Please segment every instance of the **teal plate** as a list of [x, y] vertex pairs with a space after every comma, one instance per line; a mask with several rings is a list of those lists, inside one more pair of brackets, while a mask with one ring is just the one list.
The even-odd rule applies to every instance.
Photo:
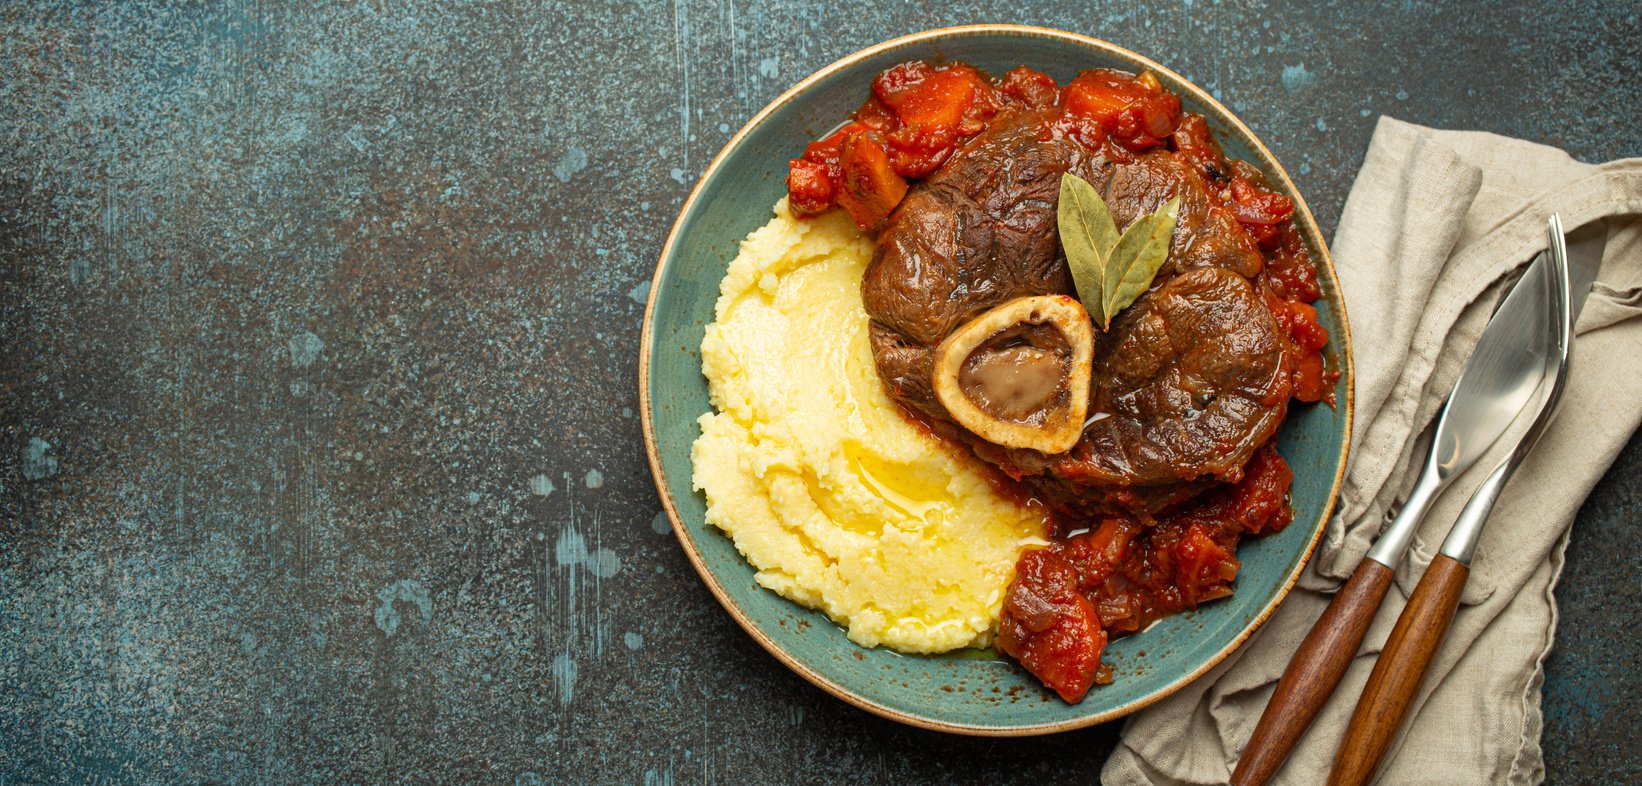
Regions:
[[[1069, 730], [1110, 720], [1157, 701], [1207, 671], [1248, 638], [1287, 593], [1310, 555], [1334, 504], [1345, 465], [1351, 422], [1352, 381], [1348, 331], [1333, 267], [1315, 221], [1284, 170], [1241, 122], [1204, 92], [1157, 63], [1102, 41], [1061, 31], [1009, 25], [985, 25], [934, 30], [890, 41], [856, 53], [810, 76], [766, 107], [730, 140], [687, 199], [662, 252], [650, 291], [641, 344], [640, 387], [644, 432], [653, 473], [675, 532], [709, 588], [744, 629], [779, 660], [826, 691], [874, 713], [924, 728], [978, 735], [1027, 735]], [[1247, 540], [1237, 552], [1243, 564], [1233, 597], [1161, 621], [1145, 633], [1117, 640], [1105, 651], [1115, 682], [1092, 690], [1080, 705], [1065, 704], [1014, 663], [983, 653], [922, 657], [857, 646], [824, 616], [762, 589], [729, 538], [705, 522], [705, 499], [691, 487], [690, 447], [699, 434], [697, 418], [711, 409], [698, 351], [727, 266], [745, 235], [766, 223], [783, 192], [787, 161], [819, 134], [835, 126], [864, 100], [871, 78], [887, 67], [913, 59], [961, 60], [998, 75], [1022, 63], [1046, 72], [1063, 84], [1086, 67], [1150, 70], [1181, 97], [1186, 109], [1207, 116], [1228, 155], [1256, 165], [1297, 204], [1296, 221], [1315, 257], [1325, 295], [1318, 312], [1332, 336], [1327, 350], [1339, 365], [1338, 406], [1294, 406], [1279, 438], [1279, 451], [1293, 464], [1295, 523], [1277, 535]]]

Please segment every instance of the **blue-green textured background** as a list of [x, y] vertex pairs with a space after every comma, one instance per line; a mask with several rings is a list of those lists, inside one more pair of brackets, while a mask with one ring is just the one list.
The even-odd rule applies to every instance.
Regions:
[[[1042, 24], [1097, 36], [1154, 57], [1218, 96], [1273, 148], [1330, 234], [1376, 116], [1505, 133], [1562, 146], [1586, 161], [1642, 154], [1642, 27], [1635, 4], [1605, 2], [1452, 4], [1126, 3], [707, 3], [643, 4], [377, 3], [0, 3], [0, 782], [492, 783], [1089, 782], [1116, 738], [1115, 725], [1040, 740], [975, 740], [921, 732], [870, 716], [823, 694], [769, 658], [716, 606], [667, 530], [645, 465], [636, 415], [638, 324], [655, 255], [688, 188], [735, 127], [803, 75], [865, 45], [923, 28], [985, 20]], [[1633, 443], [1581, 513], [1559, 595], [1564, 614], [1545, 689], [1549, 783], [1623, 783], [1640, 779], [1638, 649], [1642, 448]]]

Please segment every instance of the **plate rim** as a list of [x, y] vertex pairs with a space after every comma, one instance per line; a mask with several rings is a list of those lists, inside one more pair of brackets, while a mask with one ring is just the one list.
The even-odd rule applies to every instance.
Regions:
[[1001, 35], [1058, 39], [1141, 64], [1166, 76], [1199, 103], [1215, 111], [1219, 120], [1233, 127], [1279, 178], [1294, 201], [1305, 230], [1318, 241], [1315, 248], [1334, 285], [1326, 295], [1338, 332], [1338, 367], [1348, 382], [1354, 379], [1351, 335], [1342, 292], [1329, 249], [1307, 204], [1282, 164], [1244, 122], [1206, 91], [1165, 66], [1127, 48], [1083, 34], [1039, 26], [995, 23], [941, 27], [896, 37], [856, 51], [810, 74], [763, 107], [731, 137], [705, 169], [682, 204], [663, 245], [650, 283], [642, 321], [638, 376], [641, 424], [648, 462], [663, 508], [685, 554], [714, 597], [746, 633], [779, 662], [833, 696], [868, 712], [919, 728], [970, 736], [1015, 737], [1053, 734], [1097, 725], [1134, 713], [1177, 692], [1219, 664], [1253, 635], [1287, 596], [1313, 556], [1337, 504], [1350, 452], [1354, 414], [1354, 384], [1345, 385], [1344, 401], [1336, 401], [1337, 412], [1343, 407], [1343, 432], [1335, 475], [1320, 515], [1302, 555], [1271, 599], [1233, 639], [1192, 672], [1181, 676], [1149, 695], [1092, 715], [1050, 723], [1003, 726], [983, 726], [920, 716], [883, 705], [834, 682], [782, 648], [734, 602], [702, 557], [673, 500], [657, 446], [650, 388], [650, 362], [653, 352], [656, 296], [667, 266], [679, 247], [681, 230], [695, 208], [703, 188], [753, 128], [828, 76], [881, 53], [933, 40]]

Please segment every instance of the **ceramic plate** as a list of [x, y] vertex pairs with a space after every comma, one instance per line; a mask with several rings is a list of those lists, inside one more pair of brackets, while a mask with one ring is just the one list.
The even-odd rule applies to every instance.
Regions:
[[[1158, 700], [1210, 669], [1248, 637], [1280, 602], [1310, 556], [1333, 505], [1345, 464], [1351, 417], [1351, 365], [1345, 316], [1329, 255], [1313, 218], [1286, 173], [1240, 121], [1211, 97], [1158, 63], [1102, 41], [1061, 31], [1016, 26], [987, 25], [936, 30], [896, 39], [856, 53], [815, 73], [774, 101], [737, 133], [709, 167], [686, 202], [659, 259], [644, 320], [640, 372], [643, 425], [652, 471], [676, 534], [707, 585], [741, 626], [780, 661], [823, 689], [871, 712], [916, 726], [966, 734], [1021, 735], [1068, 730], [1111, 720]], [[769, 220], [772, 207], [783, 194], [787, 162], [818, 134], [835, 126], [864, 100], [870, 80], [884, 68], [913, 59], [961, 60], [996, 75], [1022, 64], [1044, 71], [1062, 84], [1091, 66], [1153, 71], [1191, 110], [1207, 116], [1228, 156], [1251, 162], [1297, 204], [1295, 221], [1314, 255], [1325, 295], [1318, 308], [1343, 374], [1336, 389], [1339, 406], [1295, 405], [1280, 435], [1279, 450], [1293, 465], [1295, 522], [1276, 536], [1246, 539], [1237, 553], [1243, 565], [1232, 597], [1162, 621], [1141, 635], [1118, 639], [1105, 651], [1115, 682], [1092, 690], [1077, 706], [1063, 703], [1017, 665], [987, 653], [924, 657], [858, 647], [824, 616], [762, 589], [728, 537], [704, 522], [705, 499], [691, 487], [690, 446], [699, 434], [696, 420], [711, 409], [698, 353], [706, 324], [711, 321], [721, 279], [742, 238]]]

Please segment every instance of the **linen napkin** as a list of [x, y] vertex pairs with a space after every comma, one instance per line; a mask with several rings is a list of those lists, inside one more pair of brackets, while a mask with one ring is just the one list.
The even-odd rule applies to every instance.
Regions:
[[[1213, 784], [1226, 782], [1291, 655], [1412, 486], [1429, 441], [1432, 421], [1463, 367], [1511, 273], [1544, 247], [1545, 218], [1559, 211], [1568, 230], [1603, 220], [1609, 236], [1603, 263], [1577, 326], [1569, 381], [1559, 415], [1504, 491], [1481, 540], [1457, 616], [1376, 782], [1383, 784], [1524, 784], [1542, 781], [1540, 688], [1558, 617], [1553, 593], [1574, 515], [1642, 419], [1642, 158], [1584, 165], [1558, 149], [1485, 133], [1433, 130], [1382, 116], [1343, 212], [1332, 248], [1354, 339], [1356, 404], [1351, 458], [1337, 508], [1315, 556], [1291, 594], [1251, 641], [1202, 678], [1131, 718], [1101, 775], [1107, 784]], [[1318, 784], [1325, 778], [1368, 674], [1408, 596], [1467, 499], [1510, 446], [1497, 445], [1444, 493], [1429, 512], [1389, 595], [1343, 681], [1273, 782]]]

